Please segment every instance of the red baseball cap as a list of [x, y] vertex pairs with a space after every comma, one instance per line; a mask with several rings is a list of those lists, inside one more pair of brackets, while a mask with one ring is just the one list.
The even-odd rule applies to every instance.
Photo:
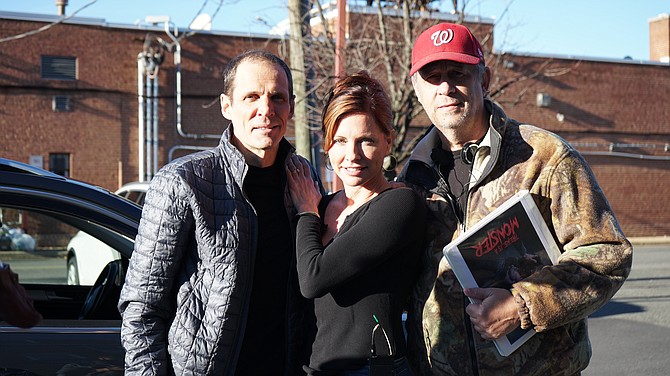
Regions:
[[458, 24], [444, 23], [440, 23], [429, 28], [419, 35], [414, 44], [412, 52], [412, 64], [410, 72], [410, 76], [429, 63], [440, 60], [449, 60], [467, 64], [477, 64], [484, 61], [482, 49], [480, 44], [467, 27]]

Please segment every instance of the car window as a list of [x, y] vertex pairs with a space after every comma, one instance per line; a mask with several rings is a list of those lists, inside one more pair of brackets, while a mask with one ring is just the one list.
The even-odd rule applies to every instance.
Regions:
[[0, 260], [10, 265], [13, 270], [18, 273], [22, 284], [78, 285], [93, 285], [102, 270], [109, 261], [122, 258], [117, 251], [103, 242], [74, 226], [65, 222], [62, 217], [57, 217], [44, 213], [23, 209], [0, 207], [0, 218], [2, 222], [0, 233]]
[[118, 190], [115, 193], [120, 196], [125, 198], [141, 206], [144, 204], [145, 197], [148, 187], [148, 183], [130, 183], [123, 186]]
[[[0, 205], [0, 217], [3, 223], [1, 232], [0, 257], [19, 276], [19, 280], [43, 320], [31, 329], [19, 329], [0, 320], [0, 375], [63, 375], [88, 374], [123, 375], [124, 351], [120, 344], [120, 316], [116, 307], [119, 298], [121, 282], [115, 282], [108, 291], [103, 294], [104, 289], [86, 286], [95, 282], [99, 275], [113, 275], [121, 281], [124, 277], [124, 273], [105, 274], [105, 257], [111, 257], [110, 247], [79, 229], [84, 228], [92, 234], [105, 229], [85, 219], [79, 219], [58, 213], [4, 207]], [[85, 245], [87, 249], [80, 249], [75, 261], [69, 247]], [[75, 264], [79, 266], [78, 277], [82, 283], [78, 286], [72, 274], [78, 269], [67, 268]], [[128, 259], [112, 261], [110, 265], [118, 264]], [[73, 239], [80, 239], [80, 243], [74, 243]]]
[[141, 191], [129, 191], [125, 193], [124, 197], [136, 203], [141, 206], [143, 205], [145, 196], [145, 192]]

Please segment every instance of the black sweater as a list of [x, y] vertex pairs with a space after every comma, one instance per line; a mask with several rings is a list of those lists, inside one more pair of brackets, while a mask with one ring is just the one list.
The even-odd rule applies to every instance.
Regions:
[[[376, 323], [373, 314], [387, 333], [395, 359], [405, 356], [406, 346], [402, 323], [403, 309], [416, 276], [420, 250], [422, 246], [426, 209], [421, 199], [410, 188], [396, 188], [382, 193], [369, 201], [347, 217], [339, 231], [325, 249], [322, 243], [322, 224], [316, 215], [304, 215], [299, 218], [297, 230], [297, 266], [301, 292], [306, 298], [314, 298], [317, 327], [308, 373], [326, 375], [339, 371], [359, 369], [366, 365], [370, 353], [373, 329]], [[374, 337], [377, 354], [388, 355], [389, 349], [381, 330], [377, 330]], [[332, 196], [326, 196], [322, 202], [329, 202]], [[320, 211], [325, 212], [325, 204]]]

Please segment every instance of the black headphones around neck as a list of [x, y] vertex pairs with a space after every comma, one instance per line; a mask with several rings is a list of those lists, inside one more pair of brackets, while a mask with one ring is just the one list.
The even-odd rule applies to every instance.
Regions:
[[463, 147], [461, 150], [461, 160], [467, 165], [472, 165], [474, 162], [477, 151], [479, 147], [478, 143], [474, 142], [467, 142]]
[[[477, 142], [467, 142], [463, 147], [460, 152], [460, 157], [462, 162], [466, 165], [472, 165], [474, 162], [476, 154], [478, 150], [479, 146]], [[444, 150], [440, 148], [434, 148], [431, 153], [431, 157], [438, 165], [447, 166], [453, 166], [452, 157], [446, 157], [450, 152]]]

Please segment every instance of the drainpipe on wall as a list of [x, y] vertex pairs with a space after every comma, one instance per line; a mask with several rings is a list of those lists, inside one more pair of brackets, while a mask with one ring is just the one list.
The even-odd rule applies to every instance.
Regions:
[[172, 161], [174, 158], [174, 153], [178, 150], [183, 150], [200, 151], [209, 150], [213, 148], [210, 146], [204, 146], [182, 145], [175, 145], [169, 150], [168, 155], [168, 161]]
[[145, 129], [145, 161], [144, 159], [145, 167], [145, 174], [144, 176], [147, 181], [151, 179], [152, 162], [151, 164], [152, 156], [152, 143], [153, 139], [152, 130], [153, 117], [154, 113], [153, 108], [154, 103], [153, 92], [153, 81], [151, 72], [153, 68], [151, 59], [147, 59], [148, 63], [146, 67], [145, 76], [145, 83], [146, 87], [145, 91], [146, 95], [145, 108], [145, 121], [144, 125]]
[[175, 47], [174, 56], [174, 61], [176, 68], [176, 122], [177, 133], [182, 137], [198, 139], [207, 139], [211, 138], [218, 139], [222, 136], [219, 134], [195, 134], [187, 133], [183, 130], [181, 116], [181, 48], [179, 40], [176, 37], [177, 31], [173, 34], [170, 29], [170, 25], [169, 21], [165, 21], [164, 24], [166, 33], [173, 42]]
[[153, 92], [153, 129], [152, 134], [153, 164], [148, 181], [157, 173], [158, 169], [158, 159], [159, 133], [158, 129], [159, 117], [158, 110], [159, 112], [159, 84], [158, 75], [156, 74], [152, 76]]
[[138, 59], [138, 181], [148, 181], [154, 176], [158, 169], [158, 144], [159, 98], [158, 94], [159, 86], [159, 78], [158, 76], [159, 66], [162, 60], [160, 55], [150, 52], [145, 51], [138, 54], [137, 61]]
[[144, 171], [144, 128], [143, 130], [144, 122], [144, 109], [145, 105], [144, 96], [144, 84], [145, 62], [145, 55], [143, 52], [138, 54], [137, 58], [138, 72], [137, 80], [138, 80], [138, 181], [144, 181], [145, 172]]

